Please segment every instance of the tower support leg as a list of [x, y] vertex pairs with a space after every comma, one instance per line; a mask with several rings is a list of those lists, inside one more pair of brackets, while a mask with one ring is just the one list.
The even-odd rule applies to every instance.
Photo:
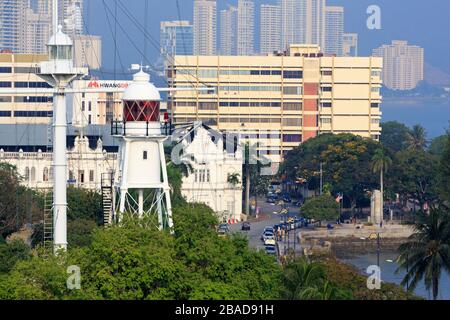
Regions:
[[166, 219], [170, 232], [172, 235], [174, 233], [173, 226], [172, 209], [170, 195], [170, 189], [169, 185], [167, 169], [164, 150], [163, 141], [159, 141], [159, 149], [161, 165], [163, 177], [163, 181], [165, 197], [166, 201], [166, 210], [167, 214]]
[[139, 189], [138, 194], [138, 214], [140, 218], [142, 218], [144, 213], [144, 193], [143, 189]]

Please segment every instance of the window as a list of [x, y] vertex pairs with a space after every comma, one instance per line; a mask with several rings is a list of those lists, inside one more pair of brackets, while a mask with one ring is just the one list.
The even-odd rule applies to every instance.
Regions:
[[303, 72], [301, 71], [284, 71], [283, 74], [283, 78], [288, 79], [301, 79], [303, 76]]
[[11, 111], [0, 111], [0, 117], [11, 117]]
[[12, 100], [11, 96], [0, 96], [0, 103], [8, 103], [12, 101]]
[[217, 103], [215, 102], [199, 102], [198, 107], [199, 110], [217, 110]]
[[94, 182], [94, 170], [90, 170], [89, 173], [89, 180], [90, 182]]
[[283, 110], [292, 111], [301, 111], [302, 109], [302, 103], [291, 103], [293, 102], [286, 103], [286, 101], [283, 105]]
[[322, 92], [332, 92], [332, 87], [323, 87], [321, 88]]
[[14, 114], [15, 117], [22, 118], [32, 117], [39, 118], [52, 117], [52, 112], [50, 111], [15, 111]]
[[195, 171], [195, 182], [201, 182], [199, 183], [206, 182], [210, 182], [210, 170], [208, 169], [198, 169], [196, 170]]
[[85, 182], [84, 179], [84, 171], [79, 171], [78, 174], [78, 179], [79, 183], [83, 183]]
[[322, 118], [320, 119], [321, 123], [322, 124], [331, 124], [332, 121], [331, 118]]
[[371, 107], [374, 108], [379, 108], [379, 103], [371, 103]]
[[46, 166], [46, 168], [44, 168], [43, 173], [43, 180], [44, 182], [48, 182], [49, 180], [49, 170]]
[[12, 86], [12, 82], [4, 81], [0, 81], [0, 87], [5, 88], [11, 88]]
[[331, 76], [333, 75], [333, 71], [331, 70], [325, 70], [323, 71], [322, 72], [322, 76]]
[[88, 111], [92, 111], [92, 103], [90, 100], [88, 103]]
[[31, 169], [31, 182], [35, 182], [36, 178], [36, 169], [37, 168], [33, 167]]
[[283, 121], [283, 125], [286, 126], [302, 126], [302, 119], [300, 118], [284, 118]]
[[380, 119], [373, 119], [372, 117], [371, 122], [371, 123], [376, 125], [379, 124], [380, 124]]
[[88, 117], [88, 124], [92, 124], [92, 117], [90, 114]]
[[26, 167], [24, 171], [24, 180], [27, 181], [29, 180], [30, 176], [30, 171], [29, 167]]
[[380, 88], [378, 87], [372, 87], [371, 90], [372, 93], [380, 93]]
[[53, 101], [53, 99], [52, 97], [34, 96], [15, 96], [14, 98], [14, 102], [21, 103], [48, 103]]
[[302, 93], [302, 87], [283, 87], [283, 94], [288, 95], [301, 95]]
[[143, 160], [148, 160], [148, 152], [147, 151], [143, 151]]
[[373, 70], [371, 73], [372, 77], [380, 77], [381, 75], [381, 71], [377, 70]]
[[286, 134], [284, 135], [283, 136], [283, 142], [301, 142], [302, 138], [302, 135], [296, 134]]
[[324, 108], [330, 108], [332, 107], [332, 103], [330, 102], [323, 102], [322, 104], [321, 102], [321, 107]]
[[12, 73], [12, 68], [10, 67], [0, 67], [0, 73]]

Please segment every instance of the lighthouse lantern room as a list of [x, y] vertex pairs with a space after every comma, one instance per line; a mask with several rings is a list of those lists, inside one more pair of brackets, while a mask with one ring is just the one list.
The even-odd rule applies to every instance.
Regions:
[[119, 139], [119, 157], [120, 169], [116, 175], [114, 207], [115, 220], [120, 221], [124, 213], [135, 214], [139, 216], [152, 215], [158, 218], [158, 226], [160, 230], [165, 229], [173, 230], [172, 212], [168, 179], [163, 144], [167, 137], [163, 132], [160, 120], [160, 107], [161, 97], [159, 91], [150, 81], [150, 76], [141, 69], [133, 76], [133, 81], [125, 91], [123, 97], [123, 121], [115, 121], [112, 125], [112, 135]]

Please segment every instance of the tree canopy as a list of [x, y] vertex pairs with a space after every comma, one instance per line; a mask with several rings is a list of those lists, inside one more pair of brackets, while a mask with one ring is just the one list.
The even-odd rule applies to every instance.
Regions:
[[301, 211], [307, 218], [314, 219], [320, 221], [332, 220], [336, 221], [339, 217], [339, 205], [333, 197], [329, 195], [321, 195], [323, 196], [315, 197], [310, 199], [301, 207]]

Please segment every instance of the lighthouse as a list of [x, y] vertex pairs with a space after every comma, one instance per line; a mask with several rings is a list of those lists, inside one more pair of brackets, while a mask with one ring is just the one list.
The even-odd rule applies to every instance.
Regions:
[[116, 221], [121, 221], [124, 214], [132, 214], [140, 217], [149, 216], [157, 217], [157, 225], [160, 230], [168, 229], [173, 233], [173, 225], [170, 192], [163, 143], [168, 138], [163, 132], [163, 126], [160, 120], [160, 107], [161, 97], [157, 88], [151, 83], [149, 74], [145, 73], [142, 69], [133, 76], [133, 81], [125, 91], [123, 95], [123, 121], [114, 121], [111, 126], [112, 134], [119, 142], [119, 170], [116, 174], [114, 186], [114, 217]]

